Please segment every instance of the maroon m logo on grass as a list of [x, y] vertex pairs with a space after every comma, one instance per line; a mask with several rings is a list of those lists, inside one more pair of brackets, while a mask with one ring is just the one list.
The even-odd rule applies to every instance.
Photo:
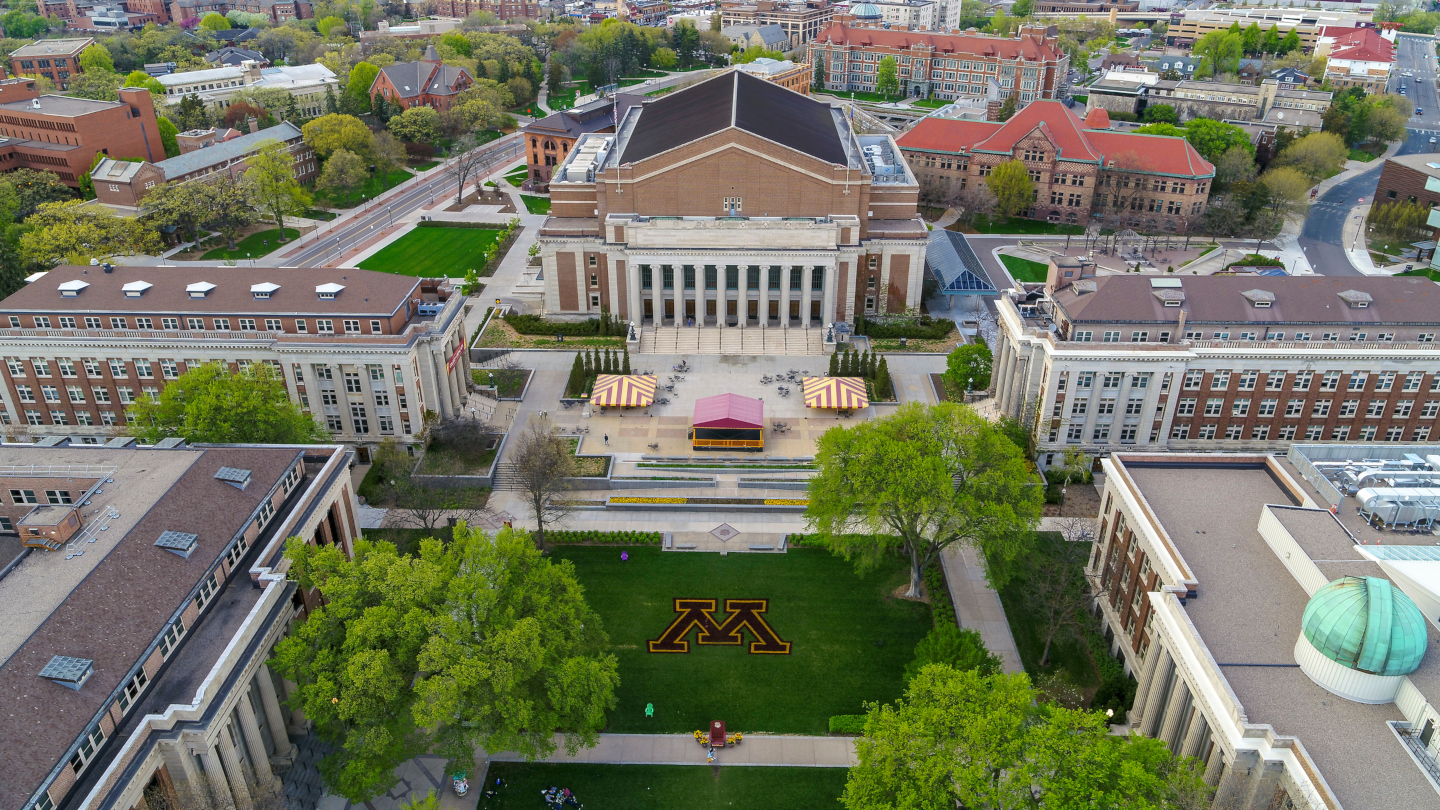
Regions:
[[768, 607], [768, 599], [730, 599], [725, 601], [726, 618], [723, 623], [716, 623], [714, 616], [717, 600], [712, 599], [674, 598], [674, 610], [679, 614], [659, 638], [647, 642], [650, 653], [689, 653], [688, 635], [698, 628], [697, 643], [704, 645], [724, 645], [737, 646], [744, 643], [742, 631], [748, 630], [755, 640], [751, 642], [749, 651], [753, 654], [790, 654], [790, 643], [779, 638], [764, 617]]

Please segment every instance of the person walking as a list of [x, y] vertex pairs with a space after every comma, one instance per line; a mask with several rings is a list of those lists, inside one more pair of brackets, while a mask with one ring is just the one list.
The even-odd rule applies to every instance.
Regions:
[[603, 434], [603, 437], [604, 443], [607, 447], [608, 445], [608, 434]]

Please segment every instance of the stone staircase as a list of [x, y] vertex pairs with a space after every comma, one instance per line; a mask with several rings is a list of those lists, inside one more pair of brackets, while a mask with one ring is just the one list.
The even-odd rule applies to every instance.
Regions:
[[511, 491], [517, 491], [523, 489], [517, 465], [511, 461], [498, 465], [495, 475], [492, 489], [496, 491], [506, 490]]
[[798, 327], [742, 328], [652, 326], [641, 329], [638, 354], [718, 355], [823, 355], [827, 353], [822, 329]]

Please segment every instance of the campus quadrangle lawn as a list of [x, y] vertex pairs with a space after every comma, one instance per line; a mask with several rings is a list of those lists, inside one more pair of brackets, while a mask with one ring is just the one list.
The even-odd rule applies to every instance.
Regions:
[[999, 258], [1016, 282], [1037, 283], [1046, 281], [1049, 265], [1002, 253]]
[[461, 278], [470, 269], [479, 265], [484, 251], [490, 249], [497, 242], [500, 230], [490, 229], [433, 227], [424, 228], [416, 227], [358, 264], [363, 269], [424, 277], [438, 277]]
[[543, 806], [540, 793], [550, 786], [567, 787], [588, 810], [771, 810], [775, 808], [837, 808], [846, 781], [847, 768], [726, 766], [722, 767], [587, 764], [559, 764], [491, 762], [486, 779], [492, 786], [496, 778], [503, 778], [506, 784], [494, 798], [483, 798], [484, 786], [472, 782], [471, 789], [482, 793], [478, 810], [532, 810]]
[[[906, 566], [899, 557], [889, 557], [879, 569], [858, 578], [853, 564], [820, 549], [792, 548], [785, 554], [668, 553], [652, 547], [628, 548], [629, 561], [621, 561], [619, 548], [568, 546], [554, 549], [554, 558], [573, 561], [589, 604], [600, 614], [619, 664], [618, 706], [609, 714], [607, 732], [676, 733], [705, 728], [712, 720], [725, 720], [730, 731], [826, 734], [830, 715], [861, 713], [865, 701], [891, 702], [903, 694], [902, 673], [921, 637], [933, 627], [929, 606], [890, 596], [907, 579]], [[659, 638], [676, 617], [674, 598], [717, 599], [716, 622], [722, 622], [725, 599], [768, 599], [767, 623], [782, 640], [790, 642], [790, 654], [750, 654], [750, 633], [741, 646], [699, 645], [692, 630], [688, 653], [649, 653], [647, 641]], [[645, 718], [646, 704], [654, 704], [654, 718]]]

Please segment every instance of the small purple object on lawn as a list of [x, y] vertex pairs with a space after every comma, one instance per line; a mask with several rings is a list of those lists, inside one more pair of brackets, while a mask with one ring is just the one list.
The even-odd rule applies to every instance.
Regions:
[[628, 561], [628, 552], [624, 551], [622, 551], [621, 557], [622, 561]]

